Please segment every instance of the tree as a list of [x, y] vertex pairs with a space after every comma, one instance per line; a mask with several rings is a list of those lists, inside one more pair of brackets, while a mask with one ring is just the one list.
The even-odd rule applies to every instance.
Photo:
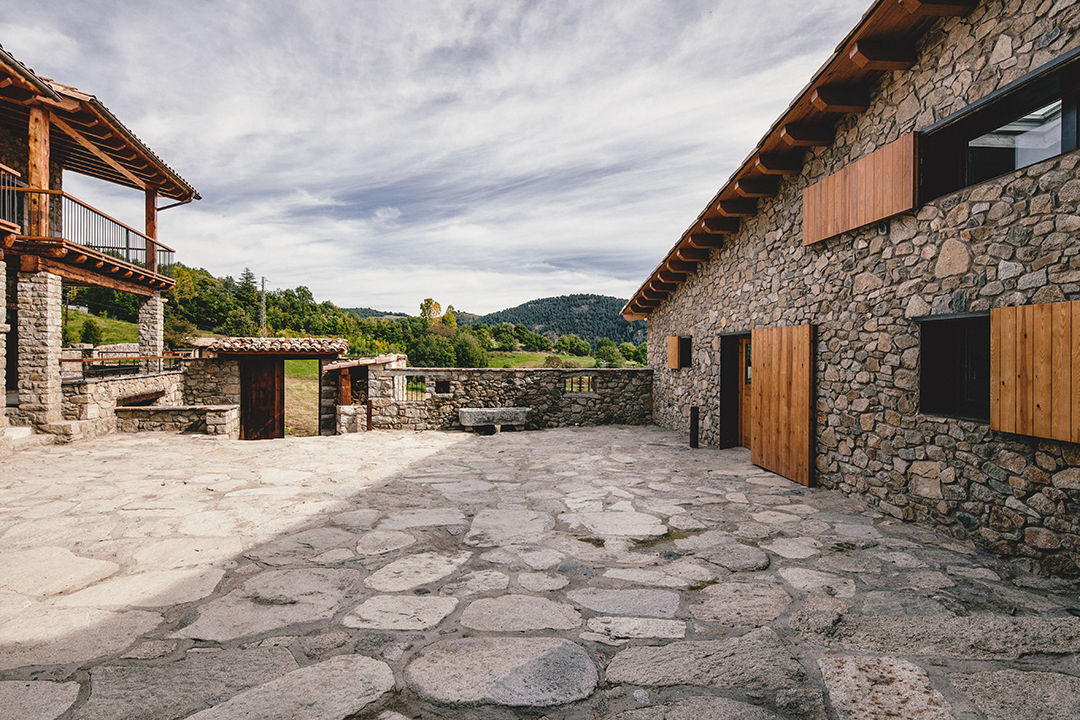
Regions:
[[488, 354], [481, 346], [478, 340], [471, 334], [459, 332], [454, 342], [454, 352], [457, 367], [486, 367], [488, 363]]
[[441, 323], [452, 329], [457, 329], [458, 325], [455, 311], [452, 305], [448, 305], [441, 318], [440, 317]]
[[408, 351], [410, 364], [417, 367], [453, 367], [456, 359], [454, 346], [448, 339], [434, 335], [426, 334]]
[[625, 361], [614, 342], [608, 338], [602, 338], [596, 346], [594, 353], [598, 363], [608, 367], [620, 367], [624, 365]]
[[96, 346], [102, 344], [102, 331], [100, 325], [92, 319], [87, 318], [84, 323], [81, 330], [80, 342]]
[[429, 324], [433, 324], [441, 315], [441, 305], [432, 298], [425, 298], [420, 306], [420, 314]]
[[563, 353], [578, 356], [588, 356], [591, 351], [591, 347], [589, 343], [575, 334], [561, 336], [555, 345], [555, 349]]

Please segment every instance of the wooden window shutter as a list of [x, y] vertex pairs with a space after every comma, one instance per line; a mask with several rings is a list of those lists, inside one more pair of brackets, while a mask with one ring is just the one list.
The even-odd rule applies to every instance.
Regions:
[[679, 336], [669, 336], [667, 339], [667, 365], [668, 369], [680, 369], [679, 351], [680, 347]]
[[992, 430], [1063, 441], [1080, 442], [1080, 301], [991, 309], [990, 357], [991, 369], [990, 426]]

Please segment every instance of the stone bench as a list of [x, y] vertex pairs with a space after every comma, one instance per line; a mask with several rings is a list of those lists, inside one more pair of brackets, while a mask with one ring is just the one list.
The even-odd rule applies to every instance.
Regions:
[[189, 406], [143, 406], [117, 407], [115, 410], [117, 431], [123, 432], [166, 431], [185, 433], [205, 433], [211, 435], [223, 435], [232, 439], [239, 438], [240, 422], [240, 407], [236, 405], [193, 405]]
[[460, 424], [467, 429], [471, 429], [482, 434], [492, 434], [504, 428], [518, 430], [524, 429], [528, 421], [528, 416], [533, 408], [527, 407], [510, 407], [508, 408], [460, 408], [458, 412]]

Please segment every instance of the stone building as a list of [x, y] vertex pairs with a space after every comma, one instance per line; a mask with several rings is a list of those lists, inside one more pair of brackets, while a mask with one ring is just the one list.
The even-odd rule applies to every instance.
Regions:
[[1077, 144], [1080, 91], [1080, 5], [1072, 0], [985, 0], [977, 2], [878, 0], [685, 232], [623, 310], [628, 319], [647, 318], [656, 422], [670, 428], [687, 429], [692, 411], [699, 413], [702, 441], [719, 446], [747, 445], [756, 463], [792, 478], [862, 495], [897, 519], [926, 521], [1002, 555], [1030, 558], [1049, 573], [1080, 576], [1080, 252], [1080, 155]]
[[[5, 426], [16, 423], [37, 432], [68, 438], [96, 434], [112, 427], [113, 419], [96, 414], [104, 402], [115, 404], [117, 391], [139, 396], [176, 394], [178, 373], [163, 369], [163, 293], [174, 285], [164, 268], [173, 261], [173, 251], [157, 239], [159, 199], [181, 205], [199, 197], [196, 191], [134, 135], [96, 97], [36, 74], [0, 47], [0, 365], [0, 452], [7, 446]], [[61, 357], [62, 338], [61, 313], [63, 285], [99, 286], [132, 293], [141, 299], [138, 352], [142, 365], [137, 389], [62, 382]], [[129, 227], [62, 190], [64, 172], [75, 172], [143, 192], [145, 200], [145, 226], [142, 231]]]

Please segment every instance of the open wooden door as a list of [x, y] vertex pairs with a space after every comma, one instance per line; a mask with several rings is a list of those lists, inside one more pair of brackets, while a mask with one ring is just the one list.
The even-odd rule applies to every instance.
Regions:
[[738, 430], [739, 445], [749, 448], [751, 444], [752, 412], [752, 367], [751, 360], [752, 344], [750, 336], [739, 338], [738, 353], [739, 358], [738, 363], [739, 372], [738, 387], [738, 399], [739, 411]]
[[807, 486], [812, 485], [813, 415], [813, 325], [804, 325], [752, 330], [753, 366], [751, 425], [751, 459], [755, 464]]
[[248, 440], [283, 438], [285, 434], [284, 411], [284, 360], [279, 358], [247, 358], [240, 361], [241, 407], [241, 439]]

